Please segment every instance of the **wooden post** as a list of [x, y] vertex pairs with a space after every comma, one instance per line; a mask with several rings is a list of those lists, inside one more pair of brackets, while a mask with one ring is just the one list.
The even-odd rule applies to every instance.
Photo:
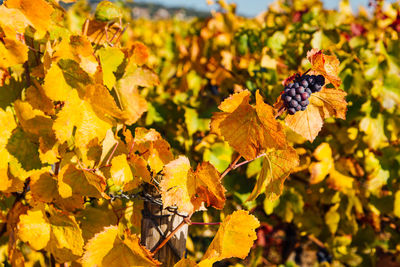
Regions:
[[[183, 221], [183, 217], [167, 210], [161, 205], [161, 199], [160, 195], [152, 190], [152, 193], [145, 189], [154, 201], [145, 201], [144, 204], [141, 232], [141, 244], [151, 251], [153, 251], [165, 238], [170, 233]], [[186, 241], [188, 233], [188, 225], [184, 225], [168, 242], [168, 243], [155, 254], [154, 258], [163, 263], [163, 266], [172, 266], [182, 258], [185, 256], [186, 246]]]

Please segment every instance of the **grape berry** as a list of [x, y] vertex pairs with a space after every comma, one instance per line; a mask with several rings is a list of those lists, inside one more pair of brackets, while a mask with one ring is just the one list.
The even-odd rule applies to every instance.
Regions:
[[309, 98], [312, 93], [320, 91], [325, 83], [325, 78], [321, 75], [304, 75], [300, 76], [298, 75], [293, 82], [287, 85], [284, 89], [284, 91], [281, 97], [284, 102], [284, 104], [288, 111], [290, 115], [294, 115], [298, 111], [304, 111], [309, 104]]

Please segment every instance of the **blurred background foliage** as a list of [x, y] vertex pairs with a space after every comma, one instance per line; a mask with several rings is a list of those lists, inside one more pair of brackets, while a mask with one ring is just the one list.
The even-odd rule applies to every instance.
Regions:
[[[122, 23], [128, 26], [121, 40], [123, 44], [139, 41], [148, 46], [150, 55], [148, 65], [156, 71], [160, 79], [160, 86], [140, 91], [149, 103], [148, 112], [131, 129], [142, 126], [156, 129], [171, 145], [176, 154], [185, 154], [193, 162], [209, 161], [222, 172], [232, 160], [233, 151], [224, 141], [209, 133], [209, 121], [221, 101], [233, 93], [246, 88], [253, 92], [260, 90], [268, 103], [273, 105], [283, 88], [282, 81], [294, 73], [306, 71], [309, 67], [305, 54], [312, 48], [319, 48], [336, 55], [340, 61], [342, 88], [348, 93], [347, 100], [349, 104], [346, 121], [329, 119], [313, 144], [288, 129], [287, 135], [300, 156], [301, 164], [285, 183], [284, 192], [278, 201], [270, 202], [261, 195], [256, 201], [246, 202], [261, 168], [261, 160], [257, 160], [230, 173], [224, 180], [228, 200], [223, 212], [211, 209], [206, 213], [200, 212], [193, 217], [194, 221], [217, 222], [240, 207], [250, 211], [262, 222], [254, 248], [244, 263], [234, 259], [221, 262], [217, 266], [263, 266], [267, 265], [304, 266], [385, 266], [400, 266], [400, 260], [400, 170], [400, 116], [400, 4], [374, 0], [368, 10], [361, 8], [358, 14], [353, 13], [348, 1], [341, 1], [338, 10], [326, 10], [319, 0], [284, 0], [276, 2], [255, 18], [244, 18], [235, 14], [235, 5], [220, 1], [220, 10], [213, 11], [209, 17], [182, 20], [178, 17], [152, 20], [143, 18], [133, 19], [130, 6], [123, 1], [116, 2], [124, 9]], [[190, 227], [187, 249], [191, 256], [199, 260], [216, 233], [217, 226], [195, 226]], [[91, 9], [89, 2], [80, 0], [68, 8], [67, 24], [70, 29], [80, 32]]]

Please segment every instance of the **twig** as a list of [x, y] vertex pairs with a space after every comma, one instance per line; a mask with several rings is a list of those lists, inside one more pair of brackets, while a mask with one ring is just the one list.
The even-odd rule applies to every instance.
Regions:
[[275, 114], [275, 119], [277, 119], [286, 109], [283, 105], [278, 111], [276, 115]]
[[119, 141], [117, 141], [116, 145], [115, 145], [113, 150], [107, 160], [105, 166], [110, 166], [109, 163], [115, 152], [119, 144]]
[[151, 253], [152, 257], [153, 256], [169, 241], [180, 229], [181, 228], [186, 224], [190, 224], [191, 223], [190, 218], [192, 215], [191, 213], [188, 218], [184, 218], [182, 222], [164, 239]]
[[222, 223], [220, 222], [212, 222], [208, 223], [200, 222], [191, 222], [191, 225], [219, 225]]
[[312, 235], [308, 235], [308, 239], [315, 243], [317, 245], [322, 248], [326, 248], [326, 246], [318, 239], [314, 236]]
[[251, 162], [256, 159], [266, 156], [266, 153], [263, 153], [259, 155], [253, 159], [241, 162], [242, 163], [237, 164], [232, 168], [235, 169], [250, 162]]
[[115, 42], [116, 45], [119, 41], [122, 35], [123, 35], [127, 28], [129, 24], [127, 24], [121, 32]]
[[239, 161], [241, 157], [240, 153], [231, 163], [225, 171], [221, 174], [220, 179], [221, 179], [225, 176], [233, 169], [234, 169], [235, 166], [238, 161]]

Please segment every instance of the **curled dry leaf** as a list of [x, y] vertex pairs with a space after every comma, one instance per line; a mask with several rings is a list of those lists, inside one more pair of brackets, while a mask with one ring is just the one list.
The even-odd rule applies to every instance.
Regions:
[[276, 148], [278, 149], [286, 147], [286, 141], [282, 126], [279, 122], [275, 120], [275, 112], [272, 107], [264, 103], [261, 96], [257, 90], [256, 96], [256, 106], [249, 105], [250, 97], [250, 92], [246, 90], [231, 96], [222, 102], [218, 108], [223, 112], [214, 113], [211, 123], [211, 131], [217, 134], [222, 135], [229, 144], [247, 160], [252, 160], [268, 148]]

